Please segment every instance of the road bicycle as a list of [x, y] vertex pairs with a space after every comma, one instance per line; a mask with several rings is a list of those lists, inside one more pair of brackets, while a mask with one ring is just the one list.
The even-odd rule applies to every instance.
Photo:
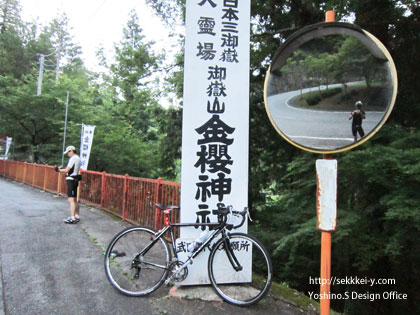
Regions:
[[[219, 296], [229, 303], [239, 306], [245, 306], [253, 304], [261, 300], [268, 293], [272, 280], [272, 265], [270, 257], [263, 245], [251, 235], [231, 231], [240, 227], [244, 224], [246, 217], [250, 218], [248, 208], [238, 212], [230, 206], [218, 205], [218, 209], [212, 211], [217, 216], [218, 222], [212, 223], [171, 223], [171, 212], [181, 209], [177, 206], [169, 206], [157, 204], [156, 211], [163, 211], [165, 226], [161, 231], [155, 231], [149, 227], [137, 226], [126, 229], [117, 234], [110, 243], [105, 254], [105, 270], [108, 279], [115, 288], [122, 293], [129, 296], [145, 296], [155, 291], [164, 283], [169, 284], [185, 280], [188, 275], [188, 265], [193, 263], [194, 259], [206, 248], [210, 249], [208, 260], [208, 275], [212, 286]], [[209, 229], [206, 239], [201, 243], [193, 243], [194, 249], [189, 252], [185, 261], [178, 259], [180, 250], [177, 246], [174, 235], [174, 227], [192, 227]], [[170, 246], [164, 236], [169, 230]], [[229, 223], [238, 219], [242, 221], [237, 225]]]

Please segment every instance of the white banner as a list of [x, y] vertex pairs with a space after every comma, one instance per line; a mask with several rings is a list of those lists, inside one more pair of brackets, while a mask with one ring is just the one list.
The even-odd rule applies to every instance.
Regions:
[[82, 124], [81, 141], [80, 149], [81, 169], [86, 170], [88, 169], [88, 164], [92, 145], [94, 133], [95, 126], [93, 125], [86, 125]]
[[8, 158], [8, 153], [11, 146], [12, 141], [12, 137], [8, 137], [6, 138], [6, 142], [5, 151], [4, 160], [7, 160]]
[[[184, 72], [184, 92], [182, 146], [181, 193], [181, 222], [217, 222], [217, 217], [212, 214], [212, 210], [217, 209], [217, 204], [231, 205], [236, 209], [241, 210], [248, 204], [248, 145], [249, 123], [249, 58], [250, 22], [250, 0], [186, 0], [186, 34]], [[200, 261], [189, 266], [190, 271], [187, 280], [187, 284], [207, 283], [207, 255], [198, 255]], [[181, 239], [187, 242], [197, 238], [201, 232], [201, 228], [181, 228]], [[242, 231], [246, 231], [245, 224]]]
[[319, 160], [316, 160], [317, 188], [317, 229], [324, 231], [335, 231], [336, 227], [337, 205], [337, 160], [332, 160], [323, 159]]

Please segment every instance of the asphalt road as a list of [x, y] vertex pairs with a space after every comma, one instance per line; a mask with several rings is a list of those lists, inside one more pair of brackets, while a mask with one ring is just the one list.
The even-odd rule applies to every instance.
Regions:
[[[270, 114], [272, 118], [280, 130], [290, 139], [298, 144], [309, 147], [322, 150], [328, 150], [337, 149], [352, 144], [353, 140], [351, 129], [351, 122], [348, 118], [351, 111], [346, 112], [342, 111], [333, 111], [313, 110], [294, 107], [289, 104], [290, 99], [300, 94], [300, 90], [269, 96], [268, 103]], [[383, 116], [383, 112], [366, 111], [366, 118], [363, 122], [363, 128], [366, 135], [379, 123]], [[309, 92], [311, 89], [303, 89], [303, 93]]]
[[[177, 297], [169, 296], [169, 289], [164, 286], [149, 296], [141, 298], [133, 298], [122, 295], [111, 286], [105, 276], [103, 262], [103, 249], [116, 233], [129, 225], [112, 217], [97, 209], [81, 206], [81, 223], [74, 225], [63, 224], [62, 219], [68, 215], [68, 204], [66, 199], [0, 177], [0, 290], [2, 294], [0, 300], [0, 315], [75, 314], [79, 315], [86, 314], [197, 314], [204, 315], [217, 313], [246, 315], [251, 314], [303, 314], [308, 313], [291, 304], [270, 296], [255, 306], [244, 308], [239, 308], [223, 302], [211, 302], [198, 299], [189, 300], [186, 296]], [[205, 287], [203, 292], [207, 297], [214, 291], [209, 287]]]

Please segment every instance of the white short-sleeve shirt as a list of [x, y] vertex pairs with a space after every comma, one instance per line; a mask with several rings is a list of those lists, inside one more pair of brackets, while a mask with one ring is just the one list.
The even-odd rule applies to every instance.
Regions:
[[79, 156], [75, 154], [69, 159], [67, 166], [68, 168], [69, 166], [70, 170], [68, 173], [68, 177], [67, 175], [66, 179], [73, 180], [75, 179], [70, 176], [80, 175], [80, 167], [81, 161]]

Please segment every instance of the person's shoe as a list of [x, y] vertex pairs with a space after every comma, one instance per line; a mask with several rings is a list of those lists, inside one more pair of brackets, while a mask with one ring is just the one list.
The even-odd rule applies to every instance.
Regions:
[[80, 222], [80, 218], [75, 218], [76, 223]]
[[73, 217], [68, 217], [68, 218], [64, 220], [63, 219], [64, 223], [71, 224], [75, 224], [79, 222], [80, 221], [76, 221], [78, 220], [71, 218]]

